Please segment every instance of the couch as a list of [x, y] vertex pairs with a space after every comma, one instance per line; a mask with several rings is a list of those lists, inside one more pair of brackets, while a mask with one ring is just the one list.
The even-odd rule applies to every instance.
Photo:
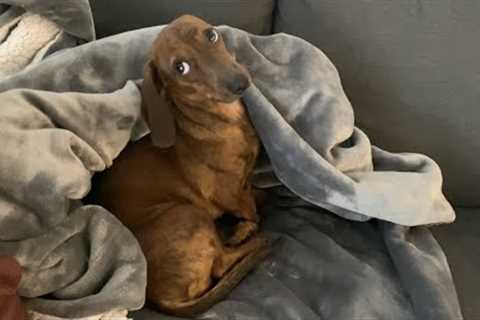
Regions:
[[[479, 27], [478, 4], [463, 0], [453, 3], [442, 0], [433, 2], [372, 0], [358, 1], [302, 0], [191, 0], [90, 1], [95, 23], [91, 21], [87, 0], [51, 1], [4, 0], [39, 15], [25, 16], [15, 29], [9, 29], [19, 13], [15, 9], [0, 17], [0, 32], [8, 38], [1, 44], [4, 51], [13, 43], [31, 46], [34, 41], [48, 44], [33, 57], [31, 68], [10, 78], [5, 63], [0, 68], [7, 71], [6, 80], [0, 83], [0, 90], [32, 87], [47, 90], [55, 82], [57, 91], [78, 91], [76, 85], [100, 71], [119, 71], [105, 74], [105, 86], [94, 89], [103, 92], [119, 88], [115, 77], [127, 63], [114, 64], [104, 58], [116, 48], [134, 66], [128, 79], [140, 77], [144, 49], [137, 53], [135, 45], [119, 48], [112, 39], [129, 39], [123, 35], [55, 54], [36, 67], [35, 64], [54, 51], [93, 40], [93, 25], [99, 39], [138, 28], [164, 24], [183, 13], [196, 14], [215, 24], [228, 24], [262, 36], [283, 31], [304, 38], [325, 52], [340, 71], [343, 86], [354, 107], [357, 125], [367, 133], [373, 144], [394, 152], [412, 151], [426, 154], [438, 162], [443, 171], [445, 193], [457, 211], [457, 221], [449, 225], [407, 228], [375, 220], [365, 223], [345, 220], [328, 212], [314, 209], [287, 193], [279, 192], [264, 221], [266, 230], [282, 233], [276, 253], [238, 287], [227, 300], [216, 306], [221, 316], [246, 317], [253, 308], [252, 318], [333, 319], [360, 318], [363, 313], [375, 318], [430, 319], [459, 319], [456, 290], [466, 319], [480, 317], [478, 278], [475, 272], [480, 260], [476, 225], [480, 203], [474, 183], [480, 172], [475, 160], [480, 151], [478, 135], [480, 119], [476, 104], [479, 99], [479, 47], [474, 33]], [[50, 245], [40, 246], [43, 237], [25, 239], [21, 228], [9, 228], [4, 215], [0, 246], [3, 252], [14, 254], [26, 266], [21, 296], [41, 296], [40, 288], [56, 286], [60, 293], [69, 289], [58, 284], [85, 271], [81, 265], [67, 267], [69, 263], [86, 263], [86, 256], [95, 256], [95, 248], [118, 246], [110, 252], [124, 253], [136, 245], [134, 239], [117, 223], [116, 227], [124, 236], [121, 240], [99, 241], [100, 246], [88, 248], [88, 236], [98, 235], [99, 223], [87, 223], [84, 235], [66, 243], [65, 249], [76, 247], [75, 255], [57, 251], [63, 263], [51, 264], [47, 258], [35, 262], [35, 256], [47, 254]], [[121, 255], [101, 255], [98, 265], [115, 265], [114, 257], [135, 267], [129, 269], [137, 280], [114, 283], [130, 285], [116, 290], [106, 281], [101, 297], [123, 307], [128, 299], [132, 310], [141, 306], [143, 261], [138, 250], [134, 260], [124, 260]], [[30, 301], [37, 310], [54, 311], [60, 316], [92, 315], [88, 300], [71, 300], [71, 294], [67, 300], [55, 302], [48, 296]], [[81, 235], [79, 220], [97, 219], [112, 227], [116, 224], [109, 213], [96, 211], [68, 216], [63, 228], [52, 229], [52, 241], [62, 230]], [[15, 196], [32, 194], [43, 206], [46, 182], [26, 181], [25, 186], [38, 189], [14, 191], [24, 186], [23, 182], [12, 183], [10, 171], [4, 169], [2, 186]], [[2, 137], [9, 146], [9, 120], [23, 115], [17, 112], [8, 113], [13, 92], [4, 92]], [[64, 28], [54, 27], [45, 42], [34, 34], [48, 35], [27, 25], [32, 18], [45, 22], [50, 18]], [[61, 60], [72, 54], [86, 52], [93, 47], [101, 48], [92, 61], [97, 61], [84, 70], [81, 61]], [[17, 111], [55, 102], [50, 93], [37, 91], [33, 94], [50, 95], [47, 100], [25, 99]], [[137, 32], [136, 43], [145, 49], [157, 27]], [[34, 213], [45, 214], [49, 227], [55, 217], [68, 210], [64, 207]], [[165, 319], [159, 314], [148, 315], [148, 308], [132, 315], [136, 319]], [[98, 289], [109, 276], [108, 271], [105, 278], [79, 277], [77, 285], [93, 280]], [[139, 101], [121, 99], [115, 105], [115, 110], [130, 109]], [[64, 69], [53, 76], [41, 76], [45, 66], [61, 66], [50, 70]], [[454, 289], [445, 257], [430, 231], [434, 234], [446, 253], [455, 284]], [[8, 49], [3, 56], [16, 61], [26, 57]], [[27, 222], [19, 210], [11, 210], [20, 223]], [[396, 260], [407, 251], [416, 258], [410, 259]], [[415, 193], [412, 204], [422, 202], [421, 193]], [[131, 98], [135, 98], [138, 91], [130, 82]], [[375, 201], [372, 208], [378, 210], [385, 207]], [[2, 159], [8, 160], [9, 151], [7, 147]], [[48, 269], [48, 278], [37, 275]], [[59, 304], [78, 307], [56, 308]], [[9, 8], [1, 4], [0, 13]], [[22, 30], [27, 32], [30, 38], [22, 36]], [[99, 101], [110, 95], [98, 95]], [[394, 192], [394, 200], [402, 199]], [[27, 165], [32, 158], [18, 165]], [[0, 167], [9, 168], [8, 161]]]
[[166, 23], [181, 13], [190, 13], [205, 18], [213, 24], [228, 24], [258, 34], [285, 32], [304, 38], [323, 50], [339, 69], [344, 87], [354, 107], [357, 125], [366, 131], [373, 143], [393, 151], [412, 151], [424, 153], [431, 157], [441, 166], [444, 176], [444, 191], [456, 210], [457, 218], [456, 223], [430, 228], [446, 253], [453, 275], [465, 319], [480, 318], [480, 230], [480, 192], [477, 184], [480, 179], [480, 165], [478, 161], [480, 154], [480, 61], [480, 42], [476, 41], [480, 27], [480, 6], [478, 2], [465, 0], [409, 1], [374, 0], [364, 1], [342, 0], [200, 0], [171, 1], [167, 0], [115, 0], [90, 0], [98, 36], [103, 37], [133, 29]]

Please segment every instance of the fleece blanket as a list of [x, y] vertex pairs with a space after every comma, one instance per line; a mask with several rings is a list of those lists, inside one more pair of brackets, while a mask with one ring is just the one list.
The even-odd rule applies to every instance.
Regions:
[[[269, 204], [263, 213], [265, 230], [275, 239], [275, 252], [225, 300], [202, 317], [210, 319], [462, 319], [456, 294], [445, 255], [425, 225], [452, 222], [456, 216], [441, 191], [442, 178], [439, 167], [426, 156], [411, 153], [393, 154], [371, 145], [366, 135], [354, 125], [353, 110], [342, 88], [339, 75], [329, 59], [319, 50], [301, 39], [283, 34], [261, 37], [222, 25], [221, 30], [228, 47], [250, 71], [254, 82], [244, 95], [244, 101], [264, 148], [254, 179], [256, 186], [271, 190]], [[0, 82], [0, 255], [15, 256], [24, 269], [19, 291], [29, 310], [57, 317], [79, 318], [142, 308], [145, 295], [145, 260], [134, 236], [102, 207], [82, 205], [81, 199], [89, 192], [92, 174], [109, 167], [128, 142], [148, 134], [148, 129], [140, 115], [142, 70], [151, 44], [162, 27], [154, 27], [134, 31], [57, 52]], [[134, 314], [135, 319], [169, 319], [153, 311], [144, 309]]]
[[[93, 23], [89, 9], [88, 2], [84, 1], [73, 2], [69, 1], [16, 1], [1, 1], [5, 4], [0, 4], [0, 79], [15, 73], [39, 61], [49, 54], [66, 47], [71, 47], [77, 43], [92, 40], [95, 36], [93, 28]], [[9, 3], [16, 5], [7, 5]]]

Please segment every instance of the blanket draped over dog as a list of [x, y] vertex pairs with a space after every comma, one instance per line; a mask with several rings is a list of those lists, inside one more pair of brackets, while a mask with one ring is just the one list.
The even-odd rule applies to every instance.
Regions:
[[[371, 145], [365, 133], [355, 127], [352, 108], [343, 90], [336, 69], [321, 51], [299, 38], [283, 34], [261, 37], [225, 26], [219, 27], [229, 48], [250, 71], [254, 82], [244, 95], [244, 102], [265, 149], [253, 179], [258, 187], [269, 188], [271, 197], [263, 215], [265, 229], [275, 240], [274, 253], [227, 298], [204, 316], [209, 319], [389, 319], [462, 319], [449, 268], [443, 252], [425, 225], [452, 222], [456, 216], [441, 192], [442, 176], [436, 163], [424, 155], [406, 153], [393, 154]], [[82, 205], [81, 200], [89, 191], [91, 175], [110, 166], [128, 142], [147, 134], [148, 130], [140, 115], [141, 96], [138, 88], [151, 43], [162, 27], [154, 27], [134, 31], [57, 52], [22, 71], [0, 81], [0, 255], [14, 255], [24, 268], [19, 292], [30, 310], [66, 318], [86, 317], [116, 310], [134, 310], [143, 307], [146, 276], [145, 259], [133, 235], [112, 215], [102, 207]], [[168, 319], [144, 308], [135, 314], [135, 319]], [[74, 30], [73, 36], [87, 33], [91, 26], [85, 22], [85, 29], [58, 24], [65, 30]], [[89, 10], [84, 1], [78, 1], [80, 10]]]

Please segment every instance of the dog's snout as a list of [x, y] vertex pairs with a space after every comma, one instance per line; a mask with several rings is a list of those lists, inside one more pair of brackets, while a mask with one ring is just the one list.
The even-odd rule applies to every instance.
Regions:
[[239, 74], [227, 83], [227, 87], [230, 92], [236, 95], [241, 95], [248, 87], [250, 85], [250, 81], [247, 76], [243, 75], [244, 74]]

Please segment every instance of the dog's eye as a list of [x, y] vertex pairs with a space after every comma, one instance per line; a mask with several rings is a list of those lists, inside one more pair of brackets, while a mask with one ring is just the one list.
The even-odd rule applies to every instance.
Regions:
[[187, 62], [183, 61], [182, 61], [175, 63], [175, 67], [176, 71], [182, 75], [185, 75], [189, 73], [190, 71], [190, 66]]
[[207, 36], [208, 40], [212, 43], [216, 43], [217, 42], [219, 38], [219, 34], [217, 30], [213, 29], [209, 29], [207, 32]]

